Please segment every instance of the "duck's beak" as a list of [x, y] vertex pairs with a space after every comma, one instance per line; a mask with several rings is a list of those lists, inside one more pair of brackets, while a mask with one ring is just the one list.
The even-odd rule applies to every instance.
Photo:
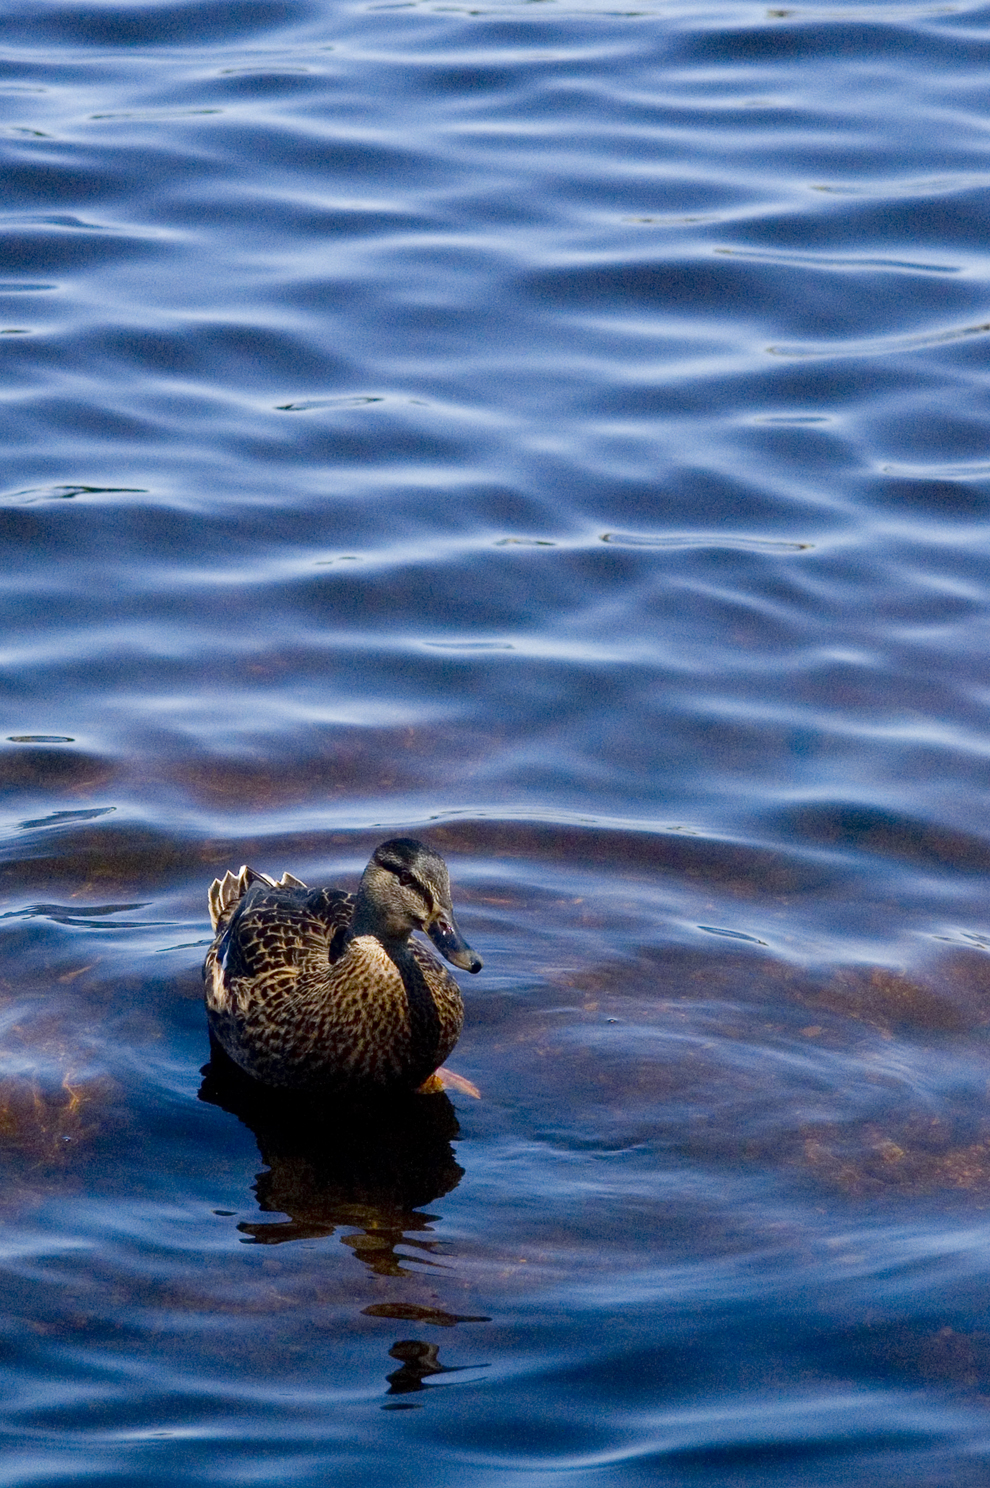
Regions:
[[483, 962], [465, 941], [452, 917], [441, 916], [426, 927], [427, 933], [441, 954], [452, 964], [461, 969], [474, 973], [480, 972]]

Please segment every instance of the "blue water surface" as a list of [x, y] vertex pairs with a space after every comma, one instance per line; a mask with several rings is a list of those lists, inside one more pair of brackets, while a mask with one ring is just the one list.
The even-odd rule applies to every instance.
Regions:
[[[767, 9], [738, 0], [652, 0], [624, 12], [592, 0], [135, 2], [8, 0], [0, 34], [0, 335], [3, 841], [0, 856], [0, 1130], [4, 1481], [13, 1485], [424, 1485], [439, 1488], [806, 1488], [970, 1488], [990, 1470], [990, 916], [990, 526], [990, 10], [973, 4], [843, 3]], [[461, 927], [484, 959], [451, 1068], [469, 1082], [392, 1119], [293, 1124], [238, 1102], [211, 1068], [200, 992], [210, 879], [239, 864], [352, 886], [378, 840], [422, 835], [448, 858]]]

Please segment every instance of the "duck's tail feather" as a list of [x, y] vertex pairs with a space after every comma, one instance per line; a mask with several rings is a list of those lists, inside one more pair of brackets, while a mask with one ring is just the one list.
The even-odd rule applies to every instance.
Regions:
[[244, 864], [237, 874], [227, 871], [222, 879], [214, 880], [208, 894], [211, 919], [214, 930], [228, 918], [251, 884], [258, 881], [271, 885], [273, 881], [267, 876], [260, 873]]
[[210, 915], [214, 932], [227, 920], [252, 884], [262, 883], [269, 887], [307, 888], [303, 882], [287, 871], [278, 881], [244, 864], [237, 874], [227, 871], [222, 879], [213, 880], [208, 893]]

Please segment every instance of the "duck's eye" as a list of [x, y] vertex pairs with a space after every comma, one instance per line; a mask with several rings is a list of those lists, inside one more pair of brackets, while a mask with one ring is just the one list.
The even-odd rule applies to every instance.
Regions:
[[408, 888], [416, 888], [416, 882], [414, 877], [408, 870], [401, 870], [397, 875], [399, 881], [402, 886]]

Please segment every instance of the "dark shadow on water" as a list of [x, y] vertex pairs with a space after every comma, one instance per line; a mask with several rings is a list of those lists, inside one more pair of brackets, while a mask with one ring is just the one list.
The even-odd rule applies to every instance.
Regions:
[[[333, 1102], [265, 1089], [239, 1071], [221, 1051], [213, 1048], [198, 1097], [236, 1116], [254, 1133], [266, 1171], [259, 1174], [254, 1187], [262, 1212], [287, 1215], [287, 1219], [238, 1225], [247, 1243], [273, 1245], [289, 1241], [328, 1237], [341, 1227], [359, 1230], [340, 1239], [378, 1275], [404, 1276], [414, 1268], [443, 1266], [434, 1256], [438, 1241], [427, 1239], [437, 1218], [421, 1209], [457, 1186], [465, 1170], [456, 1162], [451, 1144], [460, 1135], [455, 1110], [446, 1095], [405, 1096], [371, 1102]], [[415, 1260], [396, 1251], [399, 1245], [416, 1252]]]

